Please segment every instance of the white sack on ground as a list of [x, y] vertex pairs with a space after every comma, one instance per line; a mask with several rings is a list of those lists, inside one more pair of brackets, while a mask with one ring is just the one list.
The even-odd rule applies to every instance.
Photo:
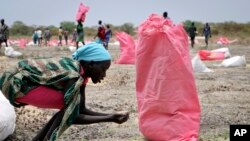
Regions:
[[200, 55], [196, 55], [192, 60], [191, 63], [192, 61], [192, 65], [194, 72], [214, 72], [214, 71], [206, 67], [206, 66], [201, 60], [199, 56]]
[[16, 115], [14, 109], [14, 108], [5, 97], [0, 90], [0, 141], [4, 140], [6, 138], [10, 135], [13, 134], [13, 133], [15, 129], [15, 125]]
[[5, 55], [5, 56], [12, 57], [18, 57], [22, 55], [22, 53], [14, 50], [12, 47], [5, 47], [5, 53], [4, 51]]
[[67, 47], [69, 48], [70, 52], [75, 52], [76, 51], [76, 47], [72, 46]]
[[229, 53], [229, 48], [225, 47], [224, 48], [220, 48], [213, 50], [210, 51], [213, 52], [223, 52], [225, 57], [226, 58], [230, 58], [231, 56], [230, 51]]
[[27, 43], [27, 46], [34, 46], [35, 45], [33, 41], [31, 41]]
[[226, 59], [218, 66], [229, 67], [239, 67], [246, 66], [246, 61], [245, 56], [235, 56], [228, 59]]
[[120, 43], [117, 41], [113, 42], [110, 42], [109, 45], [114, 45], [119, 46]]

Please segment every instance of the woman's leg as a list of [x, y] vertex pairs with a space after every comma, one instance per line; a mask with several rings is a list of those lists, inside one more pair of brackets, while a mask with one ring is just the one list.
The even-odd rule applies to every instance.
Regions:
[[76, 49], [78, 49], [78, 43], [80, 42], [76, 41]]
[[32, 140], [33, 141], [40, 141], [38, 140], [42, 141], [47, 133], [51, 127], [51, 126], [56, 118], [59, 112], [57, 112], [46, 124], [39, 132]]
[[191, 46], [193, 49], [194, 44], [194, 40], [191, 36]]
[[65, 42], [67, 46], [68, 44], [68, 37], [65, 37]]
[[7, 38], [5, 41], [6, 47], [8, 47], [8, 45], [7, 40], [8, 42]]
[[55, 118], [50, 127], [48, 131], [47, 129], [47, 133], [44, 139], [44, 140], [48, 141], [46, 140], [49, 140], [53, 132], [60, 124], [63, 118], [65, 111], [63, 108], [62, 110], [60, 110], [57, 114], [56, 116], [55, 114]]
[[206, 48], [208, 45], [208, 36], [205, 36], [205, 38]]

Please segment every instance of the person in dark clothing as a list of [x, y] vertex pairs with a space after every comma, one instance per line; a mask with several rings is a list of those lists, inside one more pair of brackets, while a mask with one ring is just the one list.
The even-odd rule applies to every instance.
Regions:
[[44, 32], [45, 46], [48, 46], [48, 42], [49, 42], [51, 37], [51, 33], [49, 29], [47, 27]]
[[58, 32], [59, 41], [58, 46], [62, 46], [62, 39], [63, 33], [63, 29], [60, 25]]
[[191, 41], [191, 46], [193, 49], [195, 42], [195, 37], [197, 33], [197, 27], [196, 29], [195, 24], [196, 23], [192, 22], [191, 26], [188, 31], [189, 33], [189, 34]]
[[169, 19], [168, 14], [167, 12], [163, 12], [163, 16], [166, 20], [168, 17]]
[[105, 36], [106, 40], [105, 38], [106, 45], [105, 43], [106, 47], [105, 45], [106, 49], [108, 49], [108, 45], [111, 37], [112, 37], [112, 30], [110, 29], [110, 25], [107, 25], [106, 28]]
[[6, 47], [8, 47], [8, 43], [7, 43], [9, 36], [9, 30], [7, 25], [5, 24], [4, 19], [1, 19], [0, 32], [0, 48], [1, 50], [1, 46], [2, 42], [5, 42]]
[[69, 31], [66, 29], [63, 30], [63, 35], [65, 40], [65, 44], [68, 45], [68, 37]]
[[[105, 32], [106, 34], [105, 26], [103, 25], [101, 20], [99, 20], [98, 23], [98, 29], [97, 33], [94, 38], [95, 39], [96, 39], [95, 42], [105, 45], [104, 46], [106, 49], [106, 43], [105, 39], [106, 41]], [[97, 37], [97, 39], [95, 38]]]
[[208, 38], [211, 38], [211, 29], [208, 23], [206, 23], [203, 29], [203, 34], [205, 37], [206, 48], [208, 45]]

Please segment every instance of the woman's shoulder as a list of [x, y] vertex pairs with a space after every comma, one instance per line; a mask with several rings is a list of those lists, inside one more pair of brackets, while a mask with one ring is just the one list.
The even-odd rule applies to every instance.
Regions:
[[74, 70], [78, 72], [79, 72], [80, 68], [79, 67], [79, 62], [75, 60], [71, 59], [73, 58], [66, 57], [62, 57], [59, 61], [60, 64], [64, 69], [69, 70]]

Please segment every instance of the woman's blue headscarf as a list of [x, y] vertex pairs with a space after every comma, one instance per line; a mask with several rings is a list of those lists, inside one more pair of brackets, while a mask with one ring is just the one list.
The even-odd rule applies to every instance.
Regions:
[[102, 61], [111, 60], [111, 56], [107, 50], [106, 50], [102, 44], [94, 43], [96, 42], [92, 42], [90, 43], [85, 45], [76, 50], [72, 55], [73, 59], [76, 60], [81, 61], [79, 60], [88, 61]]

